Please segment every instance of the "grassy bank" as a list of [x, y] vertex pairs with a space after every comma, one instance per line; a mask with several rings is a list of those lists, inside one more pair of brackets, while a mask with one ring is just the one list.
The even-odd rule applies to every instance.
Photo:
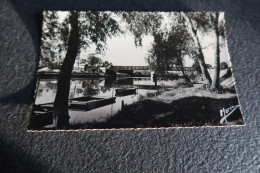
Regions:
[[[221, 117], [220, 114], [220, 110], [225, 109], [238, 104], [236, 94], [228, 90], [210, 91], [204, 88], [202, 84], [197, 84], [189, 85], [183, 80], [178, 80], [172, 88], [163, 88], [158, 90], [157, 93], [148, 93], [144, 96], [140, 96], [139, 101], [127, 106], [122, 110], [113, 116], [108, 117], [104, 122], [92, 122], [81, 124], [74, 124], [69, 128], [76, 129], [95, 129], [118, 128], [138, 128], [161, 127], [191, 126], [208, 126], [212, 125], [216, 126], [221, 125], [220, 122]], [[235, 124], [240, 125], [244, 124], [240, 110], [238, 109], [228, 117], [226, 125], [230, 125]]]
[[[103, 122], [96, 122], [81, 124], [72, 125], [70, 128], [75, 129], [82, 128], [93, 129], [116, 128], [137, 128], [160, 127], [190, 126], [220, 125], [220, 109], [229, 107], [233, 105], [237, 105], [238, 101], [236, 97], [216, 99], [208, 97], [202, 97], [192, 96], [175, 100], [169, 103], [147, 99], [142, 100], [131, 105], [126, 106], [123, 110], [111, 117], [107, 118], [107, 120]], [[231, 122], [228, 124], [243, 124], [243, 120], [239, 108], [227, 119]]]
[[236, 97], [236, 94], [228, 91], [227, 90], [223, 90], [212, 92], [202, 87], [202, 84], [195, 84], [191, 87], [182, 86], [178, 86], [183, 84], [178, 84], [180, 85], [175, 86], [171, 89], [161, 90], [158, 91], [159, 94], [155, 95], [151, 93], [146, 96], [143, 97], [143, 99], [147, 99], [157, 101], [161, 101], [167, 103], [171, 103], [172, 101], [188, 97], [206, 97], [218, 99], [226, 99], [234, 97]]

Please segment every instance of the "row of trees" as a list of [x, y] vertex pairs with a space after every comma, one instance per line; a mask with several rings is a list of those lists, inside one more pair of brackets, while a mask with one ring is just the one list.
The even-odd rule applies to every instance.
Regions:
[[[220, 37], [222, 37], [224, 41], [225, 39], [224, 16], [220, 21], [219, 13], [181, 13], [185, 18], [188, 24], [188, 27], [193, 38], [197, 51], [198, 54], [197, 59], [201, 68], [201, 71], [203, 76], [206, 81], [207, 85], [211, 87], [212, 90], [219, 89], [219, 84], [220, 62]], [[203, 34], [207, 34], [207, 32], [212, 31], [215, 33], [216, 37], [215, 49], [214, 62], [214, 73], [213, 78], [212, 80], [206, 68], [205, 59], [202, 50], [202, 48], [198, 34], [199, 31], [203, 32]]]
[[[148, 63], [150, 64], [151, 68], [160, 72], [165, 71], [172, 66], [178, 66], [183, 69], [183, 63], [185, 55], [187, 55], [195, 61], [199, 66], [204, 80], [208, 87], [213, 90], [219, 89], [220, 58], [220, 47], [224, 45], [219, 43], [221, 38], [223, 43], [225, 39], [224, 17], [222, 13], [205, 12], [175, 13], [164, 14], [159, 12], [123, 12], [122, 16], [128, 24], [129, 31], [132, 32], [135, 38], [135, 43], [138, 47], [142, 45], [142, 35], [152, 35], [154, 38], [154, 42], [147, 58]], [[205, 58], [203, 53], [203, 49], [200, 36], [209, 34], [210, 33], [214, 33], [216, 37], [214, 60], [214, 75], [211, 77], [207, 69], [207, 65], [205, 62]], [[164, 19], [168, 14], [166, 24]], [[186, 76], [183, 70], [182, 70], [185, 77]]]
[[101, 66], [107, 67], [112, 66], [112, 63], [107, 61], [102, 61], [102, 59], [98, 57], [93, 54], [91, 54], [86, 58], [88, 59], [82, 59], [84, 60], [83, 64], [87, 64], [88, 66], [92, 66], [96, 67]]
[[[220, 39], [225, 40], [224, 21], [223, 16], [219, 17], [219, 13], [185, 13], [173, 13], [169, 16], [173, 22], [168, 31], [164, 32], [157, 32], [153, 33], [154, 41], [148, 55], [147, 60], [151, 68], [160, 73], [167, 71], [173, 66], [180, 67], [184, 77], [188, 79], [185, 74], [183, 66], [184, 62], [184, 57], [187, 56], [194, 60], [194, 66], [199, 65], [200, 69], [198, 70], [201, 72], [206, 84], [211, 90], [215, 90], [219, 89], [220, 58], [220, 47], [225, 45], [220, 44]], [[212, 79], [207, 68], [208, 64], [206, 64], [199, 35], [199, 31], [201, 35], [205, 35], [211, 32], [215, 34], [216, 38], [214, 60], [214, 74]]]
[[82, 62], [83, 65], [84, 63], [85, 69], [84, 68], [85, 72], [87, 69], [91, 69], [92, 73], [94, 74], [94, 73], [97, 69], [98, 67], [102, 66], [108, 68], [112, 67], [112, 63], [111, 63], [107, 61], [102, 61], [102, 59], [98, 57], [93, 54], [90, 54], [87, 59], [82, 59], [83, 64]]
[[[91, 44], [95, 44], [97, 52], [103, 52], [105, 49], [105, 45], [107, 38], [123, 33], [123, 28], [134, 35], [136, 46], [142, 46], [142, 35], [150, 35], [154, 37], [154, 42], [147, 58], [151, 67], [157, 70], [166, 70], [172, 66], [179, 66], [185, 75], [183, 68], [183, 60], [186, 55], [195, 59], [199, 64], [203, 77], [207, 84], [212, 89], [219, 89], [220, 51], [220, 37], [225, 37], [224, 26], [224, 17], [220, 21], [219, 13], [175, 13], [147, 12], [117, 12], [113, 13], [109, 12], [70, 12], [66, 15], [64, 20], [60, 21], [57, 16], [57, 12], [44, 12], [44, 28], [41, 61], [51, 61], [51, 57], [58, 56], [50, 52], [57, 52], [65, 55], [62, 64], [57, 86], [57, 92], [54, 103], [54, 124], [60, 127], [64, 126], [68, 126], [69, 121], [68, 108], [68, 100], [70, 85], [71, 73], [76, 59], [78, 58], [81, 51], [87, 49]], [[214, 63], [215, 74], [212, 80], [207, 69], [198, 32], [206, 34], [210, 31], [216, 34], [216, 50], [214, 58]], [[119, 21], [124, 21], [126, 25], [120, 25]], [[167, 24], [165, 26], [165, 17], [168, 17]]]

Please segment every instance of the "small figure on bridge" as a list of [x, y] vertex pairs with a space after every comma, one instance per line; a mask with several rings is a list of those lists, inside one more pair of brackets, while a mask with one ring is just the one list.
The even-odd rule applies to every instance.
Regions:
[[153, 81], [155, 84], [155, 90], [157, 87], [157, 74], [155, 72], [153, 75]]

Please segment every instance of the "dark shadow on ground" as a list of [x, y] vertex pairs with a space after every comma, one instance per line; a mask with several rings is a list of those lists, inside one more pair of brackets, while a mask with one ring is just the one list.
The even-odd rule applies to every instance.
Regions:
[[13, 93], [9, 94], [5, 96], [0, 97], [0, 104], [6, 104], [13, 103], [26, 104], [31, 103], [33, 99], [33, 94], [35, 93], [31, 92], [34, 90], [35, 83], [36, 85], [36, 80], [34, 79], [32, 79], [25, 87]]
[[37, 159], [36, 159], [29, 155], [25, 152], [23, 152], [14, 146], [15, 144], [5, 142], [4, 140], [3, 142], [3, 138], [0, 138], [0, 163], [1, 173], [36, 173], [47, 172], [46, 165], [42, 165], [44, 164], [38, 162]]

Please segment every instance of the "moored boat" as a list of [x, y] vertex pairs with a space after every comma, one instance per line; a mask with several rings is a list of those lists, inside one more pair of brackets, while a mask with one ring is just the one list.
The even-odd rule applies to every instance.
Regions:
[[[70, 111], [87, 111], [101, 107], [111, 104], [115, 103], [115, 97], [97, 97], [87, 96], [85, 97], [81, 97], [69, 99], [68, 102], [69, 107], [68, 107]], [[54, 103], [47, 103], [43, 104], [39, 104], [34, 106], [36, 112], [37, 111], [48, 112], [53, 110]]]
[[90, 97], [84, 97], [74, 98], [69, 100], [69, 110], [74, 111], [79, 110], [83, 111], [87, 111], [101, 107], [109, 105], [115, 103], [115, 97], [110, 97], [106, 98], [102, 97], [94, 97], [88, 96]]
[[122, 88], [118, 89], [115, 89], [116, 93], [115, 96], [125, 96], [129, 95], [136, 94], [136, 88]]
[[[115, 103], [115, 101], [116, 97], [96, 97], [89, 96], [85, 97], [81, 97], [69, 99], [68, 102], [69, 108], [68, 106], [69, 111], [88, 111], [99, 108], [105, 106]], [[31, 122], [29, 126], [29, 129], [40, 129], [45, 126], [53, 123], [53, 110], [54, 104], [53, 102], [51, 103], [46, 103], [42, 104], [34, 105], [33, 110], [33, 115], [31, 118]]]

